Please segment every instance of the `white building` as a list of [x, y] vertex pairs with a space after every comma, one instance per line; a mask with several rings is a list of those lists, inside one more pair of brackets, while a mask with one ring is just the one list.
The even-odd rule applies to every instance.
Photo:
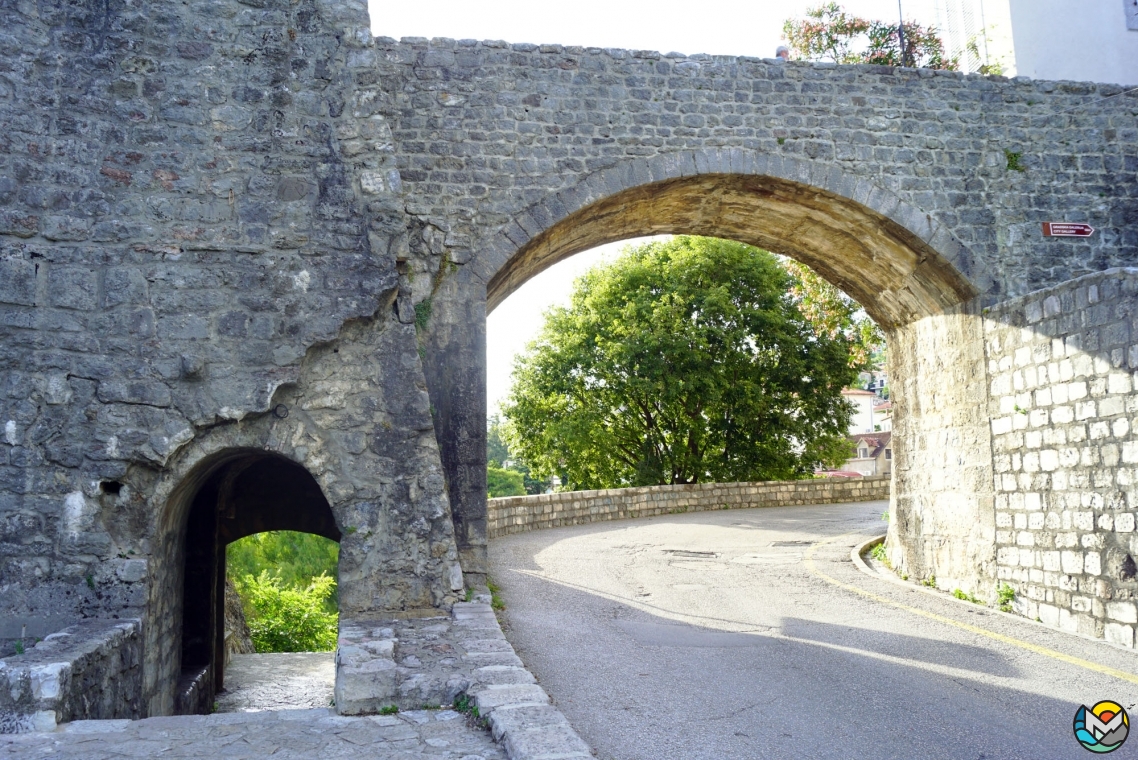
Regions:
[[875, 419], [874, 414], [874, 407], [879, 401], [878, 397], [872, 392], [864, 390], [847, 388], [841, 391], [842, 398], [854, 404], [855, 409], [850, 421], [849, 435], [874, 432]]
[[1025, 76], [1037, 79], [1089, 81], [1138, 86], [1138, 0], [902, 0], [906, 17], [937, 27], [950, 56], [959, 56], [961, 70], [968, 72], [1001, 68], [1005, 76]]
[[889, 432], [892, 430], [892, 405], [890, 401], [886, 401], [878, 400], [874, 408], [874, 431]]

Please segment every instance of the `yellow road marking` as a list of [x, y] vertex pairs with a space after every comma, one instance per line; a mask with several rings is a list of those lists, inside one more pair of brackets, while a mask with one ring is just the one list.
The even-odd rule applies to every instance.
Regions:
[[1018, 639], [888, 599], [856, 586], [839, 581], [818, 569], [814, 561], [814, 555], [818, 548], [854, 534], [849, 533], [813, 543], [805, 552], [803, 562], [809, 571], [824, 580], [840, 588], [863, 596], [885, 605], [892, 607], [982, 636], [1075, 666], [1133, 683], [1138, 685], [1138, 675], [1130, 673], [1062, 653], [1058, 651]]

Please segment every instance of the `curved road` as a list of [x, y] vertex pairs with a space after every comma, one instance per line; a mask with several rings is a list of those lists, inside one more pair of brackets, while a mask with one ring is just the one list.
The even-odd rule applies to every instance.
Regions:
[[[1039, 625], [887, 582], [858, 571], [848, 558], [851, 547], [883, 531], [884, 502], [705, 512], [556, 529], [491, 540], [491, 574], [502, 589], [507, 638], [601, 760], [673, 760], [779, 758], [1049, 758], [1089, 758], [1073, 737], [1072, 722], [1077, 706], [1113, 698], [1138, 717], [1138, 654], [1048, 629]], [[1138, 758], [1138, 737], [1113, 756]]]

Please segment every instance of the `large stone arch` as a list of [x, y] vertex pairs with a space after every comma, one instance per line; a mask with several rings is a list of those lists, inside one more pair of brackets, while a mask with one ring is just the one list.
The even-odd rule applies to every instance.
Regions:
[[994, 522], [990, 438], [982, 405], [975, 402], [987, 394], [981, 312], [991, 280], [969, 251], [929, 214], [874, 183], [829, 164], [770, 156], [750, 151], [706, 149], [635, 159], [588, 174], [572, 187], [548, 195], [515, 214], [477, 246], [475, 260], [436, 291], [426, 369], [433, 400], [440, 409], [435, 421], [445, 466], [452, 475], [448, 484], [466, 569], [477, 571], [485, 541], [484, 425], [485, 375], [462, 370], [485, 364], [484, 316], [528, 278], [557, 261], [596, 245], [651, 233], [698, 234], [736, 239], [798, 258], [860, 301], [886, 331], [891, 347], [895, 472], [890, 543], [899, 564], [918, 577], [933, 574], [965, 588], [986, 588], [992, 580]]
[[837, 166], [740, 150], [707, 149], [669, 153], [622, 163], [583, 177], [576, 186], [553, 194], [517, 214], [482, 248], [476, 267], [487, 283], [487, 310], [491, 310], [528, 278], [570, 255], [601, 244], [649, 234], [674, 233], [727, 237], [793, 256], [856, 298], [882, 326], [894, 327], [953, 308], [985, 291], [990, 283], [972, 255], [930, 213], [909, 204], [876, 183], [850, 175]]

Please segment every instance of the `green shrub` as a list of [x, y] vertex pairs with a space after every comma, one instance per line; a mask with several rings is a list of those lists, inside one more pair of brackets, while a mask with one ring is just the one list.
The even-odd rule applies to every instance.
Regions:
[[998, 590], [998, 606], [1001, 611], [1009, 612], [1013, 612], [1013, 604], [1016, 594], [1015, 589], [1007, 584], [1001, 584]]
[[[279, 579], [283, 587], [306, 587], [318, 576], [325, 575], [336, 578], [339, 546], [336, 541], [313, 534], [293, 531], [268, 531], [251, 535], [229, 544], [226, 551], [227, 575], [237, 583], [247, 575], [257, 576], [264, 569]], [[338, 608], [338, 597], [335, 587], [325, 603], [325, 612], [335, 612]]]
[[498, 593], [500, 591], [500, 587], [487, 575], [487, 587], [491, 594], [491, 605], [494, 610], [505, 610], [505, 605]]
[[526, 494], [523, 473], [490, 465], [487, 470], [488, 497], [495, 498], [509, 496], [518, 496]]
[[955, 598], [976, 604], [983, 605], [984, 601], [977, 597], [960, 589], [954, 589], [952, 594]]
[[331, 651], [337, 646], [337, 614], [325, 611], [325, 605], [336, 585], [335, 579], [323, 574], [316, 577], [305, 587], [283, 585], [280, 578], [263, 571], [257, 576], [247, 574], [235, 583], [245, 605], [251, 637], [258, 653], [274, 652]]

